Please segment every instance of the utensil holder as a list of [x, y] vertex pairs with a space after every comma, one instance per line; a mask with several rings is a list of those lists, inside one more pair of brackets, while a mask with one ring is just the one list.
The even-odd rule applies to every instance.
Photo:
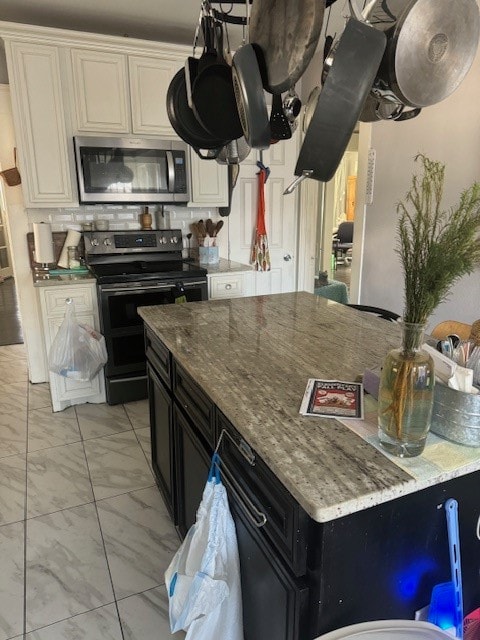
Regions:
[[199, 246], [199, 262], [202, 264], [219, 264], [219, 249], [217, 246], [205, 247]]

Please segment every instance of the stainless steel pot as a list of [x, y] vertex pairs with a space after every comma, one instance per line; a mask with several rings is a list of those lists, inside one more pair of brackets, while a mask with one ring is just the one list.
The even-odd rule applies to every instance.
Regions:
[[424, 107], [438, 103], [455, 91], [470, 68], [476, 53], [480, 31], [480, 15], [476, 0], [421, 0], [377, 0], [368, 14], [367, 19], [372, 26], [385, 32], [387, 39], [387, 47], [372, 90], [372, 95], [381, 101], [392, 102], [413, 107]]

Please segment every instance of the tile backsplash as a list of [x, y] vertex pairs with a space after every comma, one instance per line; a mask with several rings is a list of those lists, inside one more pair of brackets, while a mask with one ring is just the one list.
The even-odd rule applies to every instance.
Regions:
[[[30, 230], [33, 230], [33, 222], [49, 222], [52, 226], [52, 231], [65, 231], [69, 228], [76, 228], [81, 231], [81, 225], [86, 222], [92, 222], [99, 219], [108, 220], [110, 230], [132, 230], [141, 229], [140, 216], [145, 205], [84, 205], [76, 208], [36, 209], [27, 209]], [[218, 212], [216, 208], [190, 208], [182, 206], [164, 205], [163, 210], [166, 218], [170, 220], [169, 228], [181, 229], [184, 240], [184, 247], [188, 246], [186, 236], [191, 230], [190, 225], [201, 219], [218, 218]], [[148, 205], [153, 220], [152, 229], [162, 228], [161, 217], [162, 207], [158, 205]], [[196, 246], [195, 233], [191, 241], [191, 246]]]

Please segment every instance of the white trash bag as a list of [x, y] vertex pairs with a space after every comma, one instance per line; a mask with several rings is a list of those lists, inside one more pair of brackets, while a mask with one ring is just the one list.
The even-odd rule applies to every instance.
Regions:
[[243, 640], [243, 628], [239, 557], [235, 527], [229, 508], [226, 490], [221, 482], [218, 466], [220, 462], [218, 455], [214, 453], [210, 472], [197, 513], [195, 524], [190, 528], [184, 540], [165, 573], [166, 586], [169, 599], [170, 628], [173, 634], [182, 629], [187, 631], [186, 640]]
[[68, 299], [65, 317], [50, 347], [48, 358], [49, 370], [54, 373], [79, 381], [89, 381], [97, 374], [107, 361], [107, 353], [104, 337], [87, 324], [78, 324], [75, 312], [74, 300]]

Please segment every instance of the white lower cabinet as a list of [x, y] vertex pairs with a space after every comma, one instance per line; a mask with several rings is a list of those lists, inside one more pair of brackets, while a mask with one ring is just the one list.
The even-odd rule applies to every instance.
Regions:
[[[99, 322], [95, 283], [90, 284], [41, 287], [37, 289], [39, 294], [42, 317], [43, 330], [47, 359], [50, 347], [64, 319], [68, 299], [73, 298], [78, 322], [87, 324], [99, 331]], [[70, 406], [87, 402], [94, 403], [100, 403], [105, 402], [105, 393], [104, 376], [103, 370], [90, 381], [80, 382], [49, 372], [49, 379], [53, 411], [60, 411]]]
[[221, 273], [217, 274], [208, 274], [209, 295], [209, 299], [222, 299], [235, 298], [253, 295], [253, 271], [246, 272]]

